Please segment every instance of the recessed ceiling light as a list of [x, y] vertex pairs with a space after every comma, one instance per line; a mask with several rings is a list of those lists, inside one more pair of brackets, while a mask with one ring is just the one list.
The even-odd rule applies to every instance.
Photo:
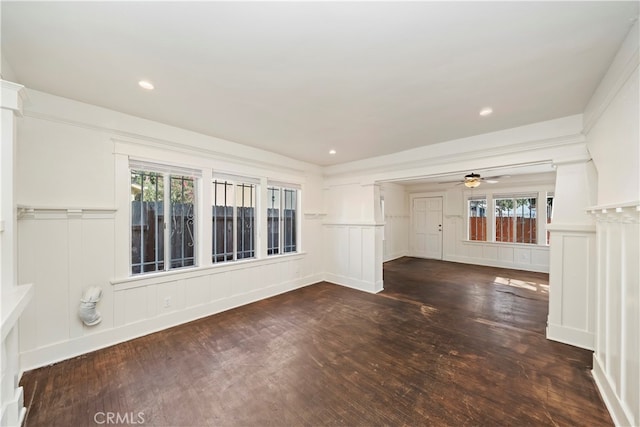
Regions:
[[482, 109], [481, 109], [479, 113], [481, 117], [482, 116], [488, 116], [492, 114], [493, 112], [492, 108], [490, 107], [486, 107]]
[[152, 90], [154, 89], [154, 85], [148, 81], [142, 80], [138, 82], [139, 86], [147, 90]]
[[334, 149], [331, 149], [329, 152], [330, 155], [334, 155], [338, 152]]

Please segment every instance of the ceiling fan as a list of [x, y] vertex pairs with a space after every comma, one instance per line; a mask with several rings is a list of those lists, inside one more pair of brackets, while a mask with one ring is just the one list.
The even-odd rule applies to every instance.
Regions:
[[499, 182], [497, 179], [509, 177], [505, 175], [503, 176], [494, 176], [483, 178], [480, 174], [472, 173], [465, 175], [464, 179], [461, 182], [460, 180], [443, 182], [439, 182], [439, 184], [447, 184], [454, 183], [463, 184], [469, 188], [475, 188], [479, 186], [483, 182], [494, 184]]

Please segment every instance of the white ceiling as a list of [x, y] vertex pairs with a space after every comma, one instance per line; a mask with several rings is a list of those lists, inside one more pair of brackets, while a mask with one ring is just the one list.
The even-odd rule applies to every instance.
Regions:
[[[320, 165], [336, 164], [516, 126], [581, 113], [638, 14], [638, 2], [249, 2], [53, 2], [39, 3], [2, 1], [2, 54], [11, 67], [16, 80], [28, 87], [280, 153]], [[156, 85], [154, 92], [146, 92], [136, 84], [146, 78]], [[480, 118], [478, 112], [483, 106], [492, 106], [495, 112], [491, 117]], [[327, 153], [332, 147], [339, 152], [333, 157]]]

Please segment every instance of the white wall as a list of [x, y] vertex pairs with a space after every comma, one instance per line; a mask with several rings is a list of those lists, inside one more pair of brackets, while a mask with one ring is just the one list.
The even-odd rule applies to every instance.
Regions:
[[[433, 183], [407, 186], [407, 190], [411, 198], [418, 197], [441, 196], [444, 202], [443, 221], [443, 259], [448, 261], [542, 272], [549, 272], [549, 248], [541, 238], [537, 245], [525, 244], [512, 244], [488, 241], [468, 241], [466, 208], [468, 197], [481, 195], [486, 197], [490, 207], [493, 194], [511, 194], [534, 193], [543, 201], [547, 192], [553, 192], [555, 185], [555, 173], [540, 173], [539, 174], [514, 176], [496, 184], [483, 183], [478, 188], [471, 190], [463, 186], [449, 186]], [[539, 235], [544, 236], [546, 223], [543, 218], [539, 225]]]
[[382, 183], [380, 186], [380, 195], [384, 202], [384, 227], [383, 260], [384, 262], [392, 260], [409, 254], [409, 217], [410, 219], [408, 196], [405, 186], [391, 183]]
[[621, 47], [608, 72], [590, 101], [585, 112], [585, 130], [589, 149], [598, 172], [597, 205], [588, 210], [596, 220], [596, 238], [594, 263], [597, 287], [596, 310], [596, 332], [593, 375], [616, 425], [640, 425], [640, 179], [640, 166], [639, 55], [638, 42], [640, 35], [637, 22]]
[[[323, 209], [320, 168], [241, 145], [34, 91], [28, 91], [30, 101], [25, 107], [25, 117], [19, 120], [16, 175], [19, 222], [18, 270], [20, 283], [33, 283], [36, 295], [20, 321], [20, 345], [22, 370], [37, 367], [319, 281], [323, 279], [321, 216], [315, 215]], [[266, 243], [262, 259], [215, 265], [210, 264], [206, 244], [201, 245], [201, 262], [198, 267], [155, 274], [129, 277], [129, 157], [202, 169], [204, 186], [213, 170], [259, 178], [265, 191], [267, 179], [302, 185], [301, 253], [266, 258]], [[97, 304], [104, 320], [96, 326], [87, 327], [78, 319], [77, 310], [82, 291], [91, 286], [101, 286], [104, 298]], [[208, 239], [201, 235], [201, 243]]]

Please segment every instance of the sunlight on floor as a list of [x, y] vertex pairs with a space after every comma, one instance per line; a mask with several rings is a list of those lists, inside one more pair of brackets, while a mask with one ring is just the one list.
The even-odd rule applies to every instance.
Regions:
[[494, 282], [492, 283], [503, 285], [519, 288], [525, 289], [544, 294], [549, 294], [549, 285], [547, 284], [533, 282], [507, 278], [501, 277], [495, 277]]

